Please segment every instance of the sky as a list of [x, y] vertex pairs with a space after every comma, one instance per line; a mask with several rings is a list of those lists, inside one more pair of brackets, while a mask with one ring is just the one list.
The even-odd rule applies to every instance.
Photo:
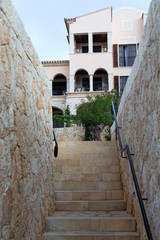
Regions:
[[16, 8], [28, 34], [31, 39], [34, 46], [38, 54], [41, 61], [60, 60], [69, 60], [69, 48], [66, 36], [67, 36], [67, 33], [64, 21], [64, 18], [71, 18], [79, 16], [108, 7], [112, 6], [114, 10], [118, 8], [125, 7], [132, 7], [137, 9], [141, 11], [148, 12], [149, 7], [151, 0], [77, 0], [15, 0], [11, 0]]

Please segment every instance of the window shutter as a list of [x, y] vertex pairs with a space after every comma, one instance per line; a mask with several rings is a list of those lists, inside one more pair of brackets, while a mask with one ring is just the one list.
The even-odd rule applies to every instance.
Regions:
[[117, 44], [113, 44], [113, 67], [118, 67], [118, 49]]
[[118, 94], [119, 92], [119, 85], [118, 76], [114, 76], [114, 89], [118, 90], [117, 91]]

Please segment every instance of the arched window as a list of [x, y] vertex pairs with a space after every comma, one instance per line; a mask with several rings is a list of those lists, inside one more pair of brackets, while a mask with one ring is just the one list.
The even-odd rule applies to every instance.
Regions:
[[75, 87], [74, 91], [76, 92], [85, 91], [89, 91], [89, 75], [87, 71], [83, 69], [81, 69], [77, 71], [75, 75]]
[[52, 83], [52, 93], [53, 97], [55, 95], [65, 95], [67, 87], [66, 89], [66, 86], [67, 82], [66, 78], [63, 74], [59, 74], [55, 76]]
[[106, 70], [102, 69], [97, 69], [94, 74], [93, 79], [93, 91], [108, 91], [108, 74]]

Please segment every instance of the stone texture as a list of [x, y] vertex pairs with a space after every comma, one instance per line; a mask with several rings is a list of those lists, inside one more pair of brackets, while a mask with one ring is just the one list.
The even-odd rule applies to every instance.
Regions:
[[[56, 205], [54, 214], [47, 218], [46, 231], [44, 235], [45, 240], [53, 239], [58, 240], [66, 239], [101, 240], [116, 240], [124, 239], [128, 240], [139, 239], [139, 236], [136, 232], [136, 222], [134, 217], [127, 213], [126, 208], [126, 204], [124, 200], [122, 187], [120, 179], [119, 166], [119, 159], [116, 151], [117, 149], [115, 142], [79, 142], [59, 142], [59, 157], [55, 159], [55, 163], [58, 167], [55, 174], [55, 193]], [[101, 167], [100, 172], [95, 174], [91, 173], [94, 168], [99, 170], [99, 164]], [[116, 174], [112, 170], [112, 166], [118, 166]], [[83, 173], [87, 170], [88, 173]]]
[[[160, 162], [160, 37], [160, 0], [152, 0], [145, 28], [144, 29], [143, 35], [138, 52], [139, 52], [126, 86], [120, 104], [118, 114], [118, 123], [121, 128], [120, 131], [122, 138], [123, 147], [127, 144], [129, 145], [131, 152], [135, 154], [133, 160], [142, 195], [145, 198], [149, 198], [144, 203], [153, 235], [153, 239], [156, 240], [160, 239], [160, 186], [159, 182]], [[134, 214], [138, 223], [138, 230], [141, 236], [141, 240], [147, 239], [145, 236], [145, 232], [138, 204], [137, 198], [134, 194], [135, 191], [128, 161], [125, 159], [121, 159], [121, 171], [127, 208], [128, 212]]]
[[0, 220], [0, 240], [32, 239], [36, 240], [41, 239], [45, 223], [45, 218], [54, 208], [53, 168], [52, 121], [50, 107], [50, 93], [48, 89], [48, 80], [46, 75], [36, 53], [20, 19], [10, 0], [0, 0], [0, 127]]
[[84, 129], [80, 127], [66, 127], [64, 128], [55, 128], [55, 132], [57, 137], [57, 140], [62, 142], [73, 141], [83, 141], [84, 137]]
[[[58, 141], [64, 142], [71, 141], [83, 141], [84, 139], [85, 133], [85, 129], [83, 127], [77, 126], [70, 126], [72, 127], [56, 128], [55, 127], [55, 131]], [[101, 141], [106, 141], [106, 136], [108, 135], [107, 128], [106, 126], [103, 130], [104, 131], [101, 131], [100, 135]]]

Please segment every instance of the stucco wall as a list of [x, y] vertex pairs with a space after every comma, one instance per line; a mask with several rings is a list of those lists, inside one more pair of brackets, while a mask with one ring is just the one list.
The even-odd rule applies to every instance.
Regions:
[[65, 60], [67, 61], [57, 61], [57, 64], [56, 61], [52, 63], [48, 64], [46, 62], [42, 62], [46, 72], [49, 79], [52, 80], [59, 74], [63, 74], [66, 78], [67, 79], [69, 79], [69, 61]]
[[[121, 132], [123, 147], [127, 144], [129, 145], [131, 152], [135, 154], [133, 160], [143, 199], [148, 197], [148, 201], [144, 202], [154, 240], [160, 240], [160, 160], [160, 37], [160, 0], [153, 0], [151, 4], [146, 24], [140, 46], [138, 56], [136, 60], [124, 91], [119, 108], [118, 115], [118, 123], [121, 128], [120, 132]], [[144, 237], [144, 231], [142, 228], [143, 224], [138, 204], [137, 198], [134, 194], [135, 190], [133, 186], [133, 182], [127, 159], [121, 159], [121, 167], [125, 198], [127, 201], [127, 210], [135, 214], [138, 224], [138, 230], [141, 234], [141, 240], [148, 239]]]
[[0, 0], [0, 240], [21, 240], [32, 239], [36, 240], [40, 239], [45, 225], [45, 218], [54, 207], [53, 167], [52, 125], [50, 101], [50, 97], [51, 93], [48, 89], [48, 79], [29, 38], [26, 33], [22, 24], [10, 0]]
[[[88, 14], [80, 16], [81, 17], [76, 17], [76, 21], [71, 24], [70, 25], [70, 33], [80, 33], [97, 32], [111, 32], [111, 7], [104, 9], [103, 10]], [[101, 21], [96, 20], [98, 19], [101, 19]]]
[[113, 73], [112, 66], [112, 53], [90, 53], [84, 54], [86, 53], [81, 54], [81, 53], [79, 54], [70, 54], [70, 75], [72, 75], [74, 76], [77, 71], [78, 70], [83, 69], [87, 71], [90, 74], [94, 75], [95, 71], [102, 68], [107, 71], [108, 74], [112, 74]]
[[112, 34], [112, 44], [121, 44], [126, 43], [124, 44], [135, 43], [139, 43], [141, 39], [143, 30], [143, 17], [142, 12], [139, 11], [135, 9], [129, 8], [121, 8], [114, 11], [113, 12]]

